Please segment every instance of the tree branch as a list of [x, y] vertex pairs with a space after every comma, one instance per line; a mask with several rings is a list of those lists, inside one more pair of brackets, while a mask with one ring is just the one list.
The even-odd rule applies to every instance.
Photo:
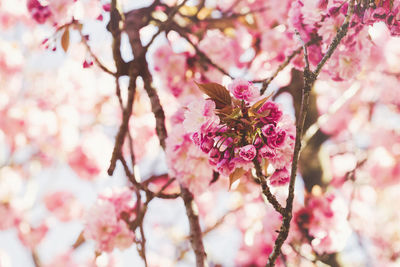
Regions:
[[286, 202], [285, 212], [283, 216], [283, 220], [273, 251], [269, 257], [266, 267], [271, 267], [275, 266], [275, 262], [280, 253], [283, 244], [287, 237], [289, 232], [293, 206], [295, 181], [297, 172], [297, 164], [301, 148], [301, 141], [305, 119], [308, 111], [309, 96], [313, 85], [317, 78], [320, 71], [329, 58], [330, 58], [340, 42], [344, 37], [347, 34], [350, 18], [354, 10], [354, 0], [350, 0], [349, 9], [344, 22], [337, 33], [328, 50], [317, 66], [316, 70], [312, 72], [309, 67], [307, 48], [305, 44], [303, 44], [304, 53], [306, 66], [304, 72], [304, 86], [302, 92], [302, 96], [300, 116], [296, 123], [296, 137], [292, 164], [291, 175], [289, 185], [289, 193]]
[[194, 210], [194, 204], [195, 206], [193, 195], [187, 188], [181, 186], [181, 196], [184, 202], [190, 226], [190, 242], [195, 254], [196, 260], [196, 267], [204, 267], [206, 260], [206, 255], [203, 244], [202, 239], [202, 232], [200, 227], [198, 214], [197, 210]]
[[136, 82], [137, 76], [138, 75], [134, 74], [130, 77], [130, 80], [128, 90], [129, 90], [128, 97], [127, 105], [123, 112], [123, 119], [121, 124], [117, 135], [110, 164], [108, 171], [109, 176], [113, 175], [116, 165], [116, 161], [120, 158], [121, 152], [122, 147], [125, 139], [125, 137], [128, 131], [129, 124], [129, 120], [131, 116], [133, 107], [134, 97], [136, 90]]
[[271, 205], [273, 206], [275, 210], [281, 214], [283, 214], [285, 210], [284, 209], [273, 194], [272, 194], [268, 185], [267, 184], [265, 175], [263, 175], [260, 164], [257, 159], [253, 159], [255, 160], [253, 161], [255, 166], [257, 176], [260, 181], [262, 187], [262, 191]]
[[165, 125], [165, 116], [164, 111], [161, 105], [159, 97], [156, 91], [152, 85], [152, 76], [148, 69], [147, 60], [142, 67], [142, 76], [144, 83], [144, 89], [146, 90], [147, 94], [150, 99], [152, 110], [156, 120], [156, 131], [162, 148], [165, 149], [165, 140], [167, 137], [167, 133]]

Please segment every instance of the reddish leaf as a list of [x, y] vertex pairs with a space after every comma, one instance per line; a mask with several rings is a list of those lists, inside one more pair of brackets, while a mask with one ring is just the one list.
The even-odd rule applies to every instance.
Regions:
[[223, 86], [219, 84], [215, 83], [211, 83], [201, 84], [196, 83], [196, 84], [200, 90], [210, 97], [210, 99], [214, 101], [217, 109], [222, 109], [226, 107], [226, 106], [230, 106], [232, 102], [231, 97], [228, 90]]
[[217, 109], [217, 114], [228, 116], [229, 115], [233, 112], [233, 110], [232, 106], [225, 106], [225, 107], [218, 110]]
[[[258, 101], [251, 106], [248, 112], [249, 112], [249, 116], [258, 116], [255, 114], [257, 114], [259, 110], [270, 97], [269, 95], [268, 97], [266, 97]], [[262, 117], [264, 117], [269, 115], [269, 113], [266, 115]]]
[[69, 29], [67, 28], [64, 32], [61, 38], [61, 45], [64, 51], [67, 52], [69, 46], [70, 40], [69, 33]]
[[243, 168], [236, 168], [233, 173], [232, 172], [229, 176], [229, 189], [230, 189], [233, 183], [237, 180], [241, 178], [246, 172]]

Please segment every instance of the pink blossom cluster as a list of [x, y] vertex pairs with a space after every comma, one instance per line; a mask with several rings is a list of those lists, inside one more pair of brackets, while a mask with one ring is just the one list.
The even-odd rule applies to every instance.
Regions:
[[[191, 75], [193, 72], [189, 71], [189, 63], [191, 62], [190, 58], [191, 58], [190, 54], [186, 52], [182, 53], [175, 53], [170, 45], [162, 45], [158, 49], [154, 54], [154, 70], [159, 74], [162, 81], [165, 87], [168, 88], [175, 97], [180, 97], [183, 93], [186, 94], [190, 89], [188, 85], [190, 84], [187, 78], [192, 78]], [[168, 71], [165, 69], [168, 68]]]
[[80, 178], [89, 180], [93, 180], [100, 172], [100, 170], [98, 166], [94, 163], [92, 158], [89, 158], [88, 154], [80, 147], [78, 147], [70, 154], [68, 164], [69, 162], [70, 167], [75, 171]]
[[[225, 92], [226, 96], [231, 104], [221, 106], [220, 100], [211, 99], [196, 101], [188, 105], [188, 109], [185, 113], [184, 125], [186, 132], [190, 133], [192, 140], [203, 152], [208, 154], [208, 161], [214, 170], [224, 175], [230, 175], [240, 168], [242, 172], [249, 171], [253, 166], [253, 160], [262, 161], [273, 166], [274, 171], [269, 180], [272, 185], [283, 185], [289, 181], [289, 168], [291, 164], [295, 135], [293, 123], [287, 115], [283, 115], [282, 111], [276, 103], [260, 97], [258, 89], [250, 82], [240, 79], [235, 79], [228, 87], [229, 93], [223, 86], [219, 87], [219, 93]], [[229, 92], [233, 95], [232, 99]]]
[[[158, 75], [164, 88], [168, 90], [173, 96], [180, 100], [185, 101], [186, 98], [195, 96], [200, 94], [197, 90], [193, 90], [194, 86], [193, 79], [202, 81], [215, 80], [222, 80], [222, 75], [217, 70], [212, 67], [204, 70], [204, 64], [200, 63], [201, 59], [199, 56], [190, 51], [186, 51], [177, 53], [172, 49], [171, 45], [167, 44], [159, 47], [153, 55], [154, 65], [154, 70]], [[226, 58], [222, 60], [225, 62]], [[232, 55], [230, 55], [231, 59]]]
[[18, 236], [23, 245], [31, 249], [35, 248], [45, 237], [49, 229], [49, 228], [46, 223], [42, 222], [39, 226], [35, 227], [30, 226], [28, 223], [24, 222], [20, 224], [19, 225], [18, 232]]
[[[338, 30], [342, 25], [348, 12], [348, 3], [341, 1], [323, 1], [299, 0], [293, 2], [289, 14], [289, 27], [294, 31], [298, 31], [305, 42], [314, 41], [308, 48], [310, 63], [316, 65], [321, 59], [323, 54], [327, 52], [329, 46]], [[332, 79], [336, 81], [344, 81], [352, 78], [360, 72], [367, 58], [360, 55], [370, 54], [371, 43], [368, 39], [368, 27], [365, 27], [362, 16], [356, 12], [351, 18], [347, 34], [343, 39], [338, 49], [340, 52], [333, 54], [328, 63], [329, 67], [323, 70]], [[359, 10], [361, 7], [357, 4], [355, 11]], [[303, 67], [299, 64], [295, 64], [296, 67]]]
[[134, 240], [134, 234], [130, 229], [128, 223], [134, 220], [136, 216], [135, 209], [135, 202], [132, 196], [133, 192], [125, 187], [121, 189], [112, 191], [107, 194], [100, 195], [96, 203], [90, 208], [86, 214], [86, 223], [84, 231], [84, 235], [85, 239], [90, 239], [95, 241], [98, 251], [111, 252], [114, 248], [125, 249], [131, 246]]
[[166, 146], [167, 164], [169, 168], [169, 173], [170, 177], [174, 177], [184, 186], [196, 195], [200, 194], [206, 190], [213, 176], [212, 168], [208, 161], [208, 157], [194, 145], [188, 133], [185, 133], [182, 123], [184, 119], [183, 114], [183, 110], [179, 110], [173, 117], [172, 120], [173, 126], [166, 141]]
[[396, 36], [400, 36], [400, 2], [391, 0], [385, 0], [381, 1], [375, 1], [374, 3], [364, 10], [359, 5], [356, 14], [361, 18], [362, 22], [368, 25], [371, 25], [377, 22], [384, 22], [390, 30], [391, 35]]
[[19, 211], [9, 203], [1, 203], [0, 206], [0, 217], [3, 218], [0, 223], [0, 231], [3, 231], [9, 229], [18, 225], [21, 221], [21, 215]]
[[51, 212], [61, 221], [68, 221], [74, 219], [79, 218], [82, 212], [82, 208], [80, 204], [76, 198], [71, 192], [63, 191], [57, 191], [46, 195], [44, 198], [44, 203], [47, 209]]
[[320, 254], [337, 252], [343, 249], [350, 234], [351, 230], [347, 220], [348, 210], [346, 203], [338, 194], [333, 192], [331, 193], [326, 193], [325, 195], [313, 196], [306, 200], [306, 203], [305, 207], [297, 211], [294, 219], [300, 231], [311, 240], [311, 245], [316, 252]]
[[101, 9], [101, 2], [97, 0], [80, 1], [76, 0], [53, 0], [49, 1], [35, 0], [27, 0], [27, 7], [28, 11], [34, 20], [39, 24], [50, 23], [54, 26], [64, 25], [62, 24], [68, 23], [74, 19], [80, 19], [84, 13], [86, 18], [102, 20], [103, 18], [101, 14], [101, 10], [107, 11], [107, 5], [104, 5]]
[[[204, 37], [199, 44], [199, 48], [210, 57], [213, 62], [217, 63], [226, 70], [229, 70], [230, 67], [235, 66], [241, 67], [243, 65], [239, 60], [240, 57], [238, 55], [242, 54], [242, 50], [238, 42], [230, 38], [223, 34], [220, 30], [217, 29], [207, 30], [207, 31]], [[229, 49], [226, 48], [229, 47]]]
[[[236, 213], [235, 212], [235, 217], [237, 225], [244, 237], [240, 248], [235, 258], [235, 266], [257, 267], [265, 266], [269, 256], [273, 250], [277, 234], [277, 233], [271, 229], [279, 229], [282, 218], [280, 214], [270, 207], [265, 207], [265, 203], [261, 198], [257, 198], [246, 203], [242, 210]], [[279, 267], [283, 266], [282, 262], [278, 260], [275, 266]]]
[[46, 22], [49, 17], [51, 17], [52, 13], [49, 7], [49, 6], [42, 5], [38, 0], [30, 0], [27, 2], [27, 6], [28, 10], [33, 18], [37, 23], [42, 24]]

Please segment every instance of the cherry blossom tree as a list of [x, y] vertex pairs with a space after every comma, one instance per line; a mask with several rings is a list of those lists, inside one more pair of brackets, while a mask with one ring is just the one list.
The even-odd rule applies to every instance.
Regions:
[[400, 153], [400, 0], [394, 0], [179, 0], [1, 0], [0, 5], [0, 215], [0, 266], [323, 266], [398, 266], [400, 262], [399, 214], [395, 204], [399, 201]]

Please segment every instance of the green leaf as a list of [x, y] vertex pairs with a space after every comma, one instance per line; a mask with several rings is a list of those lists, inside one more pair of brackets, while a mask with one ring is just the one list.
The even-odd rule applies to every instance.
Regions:
[[216, 83], [212, 83], [200, 84], [196, 83], [196, 84], [201, 91], [210, 97], [210, 99], [214, 101], [217, 109], [222, 109], [226, 107], [227, 106], [231, 106], [232, 101], [229, 92], [225, 87], [221, 85]]

